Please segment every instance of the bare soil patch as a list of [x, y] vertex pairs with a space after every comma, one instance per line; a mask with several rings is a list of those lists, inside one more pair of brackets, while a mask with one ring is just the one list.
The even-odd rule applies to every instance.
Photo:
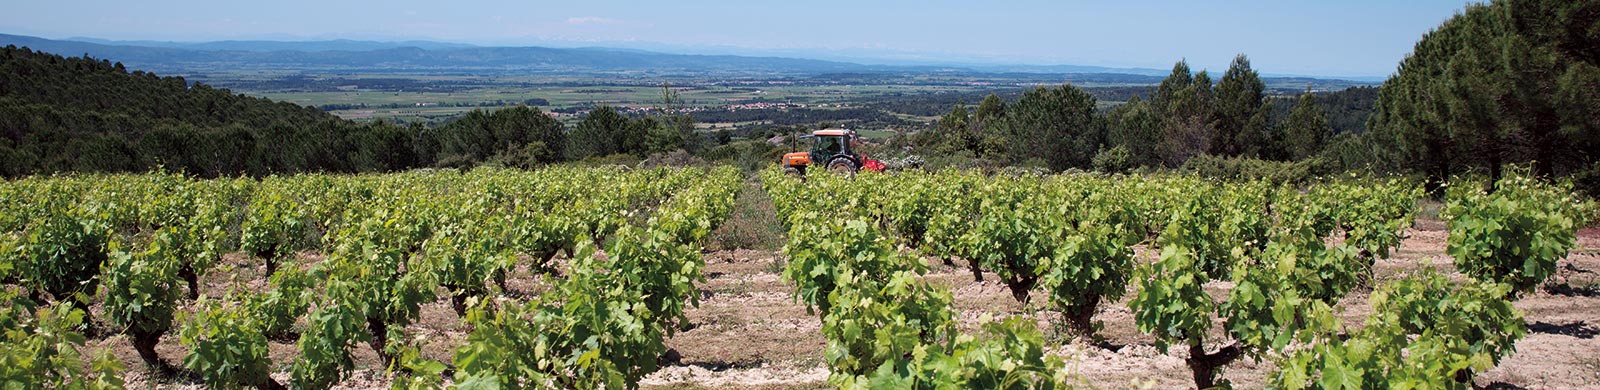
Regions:
[[[820, 319], [792, 298], [793, 285], [781, 279], [781, 255], [775, 251], [721, 250], [705, 254], [707, 280], [702, 283], [699, 306], [686, 311], [691, 323], [666, 342], [679, 356], [641, 384], [648, 389], [826, 389], [827, 370], [822, 354], [826, 341], [820, 331]], [[1559, 264], [1563, 270], [1544, 287], [1514, 305], [1525, 314], [1531, 333], [1516, 344], [1517, 351], [1495, 368], [1477, 376], [1477, 386], [1511, 386], [1534, 389], [1600, 389], [1600, 315], [1600, 229], [1585, 229], [1579, 233], [1579, 248]], [[1138, 332], [1127, 304], [1134, 291], [1117, 302], [1104, 303], [1095, 318], [1105, 325], [1099, 334], [1114, 350], [1077, 338], [1051, 334], [1048, 318], [1054, 315], [1038, 299], [1031, 307], [1017, 303], [991, 273], [977, 283], [959, 258], [953, 268], [931, 258], [927, 280], [952, 290], [963, 330], [975, 329], [981, 316], [1033, 315], [1049, 339], [1051, 352], [1067, 357], [1085, 386], [1097, 388], [1125, 388], [1148, 384], [1158, 388], [1183, 388], [1192, 386], [1182, 347], [1160, 352], [1151, 337]], [[1446, 233], [1443, 222], [1421, 220], [1391, 258], [1377, 261], [1373, 277], [1379, 285], [1428, 266], [1456, 276], [1451, 261], [1444, 253]], [[427, 357], [448, 362], [466, 331], [445, 299], [424, 307], [422, 319], [407, 329]], [[184, 379], [157, 381], [145, 369], [128, 341], [121, 335], [89, 339], [89, 348], [110, 348], [130, 369], [126, 377], [131, 388], [205, 388]], [[237, 277], [252, 288], [265, 288], [259, 275], [262, 264], [245, 256], [230, 255], [219, 270], [205, 276], [203, 294], [220, 297]], [[390, 385], [376, 354], [364, 344], [355, 349], [357, 373], [340, 387], [351, 389], [384, 388]], [[1258, 362], [1246, 358], [1226, 367], [1223, 375], [1239, 388], [1262, 388], [1273, 365], [1270, 360]], [[1355, 331], [1372, 311], [1367, 302], [1370, 291], [1356, 291], [1337, 305], [1348, 328]], [[520, 268], [507, 279], [513, 297], [534, 297], [549, 285], [536, 273]], [[297, 353], [292, 340], [275, 340], [269, 349], [280, 381], [287, 382], [287, 370]], [[166, 336], [157, 349], [168, 362], [179, 366], [187, 352], [173, 335]], [[1224, 294], [1229, 286], [1217, 282], [1207, 288], [1209, 294]], [[321, 260], [316, 254], [302, 253], [301, 265]], [[1220, 320], [1213, 327], [1213, 336], [1222, 337]], [[1141, 259], [1150, 262], [1152, 254], [1140, 248]]]

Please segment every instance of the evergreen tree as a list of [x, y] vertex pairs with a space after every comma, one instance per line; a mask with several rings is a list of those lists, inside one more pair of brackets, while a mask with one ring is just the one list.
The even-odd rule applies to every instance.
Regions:
[[975, 113], [977, 122], [989, 122], [1002, 117], [1005, 111], [1005, 104], [998, 95], [991, 93], [984, 98], [978, 106]]
[[1265, 85], [1251, 66], [1247, 57], [1240, 53], [1234, 59], [1216, 87], [1212, 126], [1217, 131], [1210, 153], [1223, 156], [1258, 155], [1261, 147], [1271, 138], [1267, 132], [1266, 116], [1268, 111], [1264, 103], [1264, 95]]
[[1210, 77], [1205, 70], [1191, 76], [1187, 64], [1181, 60], [1174, 68], [1172, 73], [1158, 86], [1156, 96], [1151, 102], [1152, 108], [1162, 119], [1162, 139], [1157, 149], [1162, 161], [1169, 167], [1179, 166], [1192, 157], [1211, 151], [1215, 131], [1211, 126], [1213, 92]]
[[1312, 94], [1308, 88], [1306, 92], [1300, 96], [1284, 126], [1285, 140], [1285, 145], [1291, 159], [1299, 160], [1311, 157], [1321, 151], [1326, 143], [1332, 136], [1332, 129], [1328, 123], [1327, 116], [1323, 109], [1315, 102]]
[[601, 105], [591, 110], [579, 123], [570, 135], [570, 149], [573, 159], [581, 159], [589, 157], [600, 157], [629, 152], [628, 145], [633, 144], [642, 144], [642, 139], [637, 142], [630, 142], [630, 133], [635, 132], [636, 127], [628, 119], [609, 106]]
[[1115, 107], [1107, 115], [1108, 145], [1112, 147], [1122, 147], [1128, 152], [1130, 164], [1138, 166], [1153, 166], [1161, 163], [1158, 146], [1163, 142], [1163, 118], [1157, 114], [1151, 104], [1133, 95], [1126, 104]]
[[976, 145], [975, 140], [971, 139], [972, 134], [969, 130], [969, 123], [970, 119], [967, 108], [961, 105], [955, 105], [951, 111], [940, 118], [931, 130], [919, 134], [918, 144], [929, 149], [935, 154], [950, 154], [965, 150], [973, 150]]
[[1381, 89], [1376, 110], [1369, 122], [1369, 136], [1387, 168], [1416, 170], [1426, 173], [1434, 183], [1471, 168], [1497, 176], [1505, 164], [1530, 163], [1539, 175], [1580, 175], [1580, 181], [1600, 177], [1600, 164], [1595, 163], [1600, 145], [1600, 120], [1596, 120], [1600, 105], [1600, 69], [1594, 61], [1595, 35], [1600, 34], [1600, 4], [1592, 1], [1514, 0], [1472, 5], [1423, 37]]
[[1179, 60], [1174, 66], [1170, 74], [1159, 84], [1152, 102], [1158, 111], [1163, 112], [1168, 112], [1168, 104], [1176, 100], [1176, 95], [1185, 89], [1190, 87], [1194, 83], [1193, 76], [1190, 69], [1185, 60]]
[[1015, 104], [1007, 108], [1004, 124], [1007, 137], [1007, 148], [1013, 163], [1041, 162], [1054, 170], [1090, 167], [1091, 159], [1104, 142], [1104, 128], [1101, 117], [1095, 112], [1096, 100], [1093, 96], [1070, 84], [1054, 88], [1037, 88], [1025, 92]]
[[1006, 110], [1006, 105], [998, 95], [991, 93], [980, 102], [969, 124], [968, 129], [971, 135], [968, 139], [970, 143], [969, 147], [979, 157], [999, 155], [1006, 153], [1005, 143], [1002, 136], [990, 130], [997, 127], [1004, 117]]
[[661, 153], [679, 149], [692, 153], [699, 152], [700, 140], [694, 129], [694, 121], [692, 117], [681, 110], [682, 101], [677, 92], [671, 88], [670, 83], [665, 83], [662, 88], [662, 106], [657, 112], [656, 120], [658, 125], [650, 129], [648, 149], [649, 153]]

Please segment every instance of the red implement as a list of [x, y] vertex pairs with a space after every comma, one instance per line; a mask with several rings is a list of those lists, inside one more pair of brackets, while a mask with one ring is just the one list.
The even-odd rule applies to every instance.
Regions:
[[869, 171], [876, 172], [882, 172], [886, 169], [886, 165], [878, 160], [868, 158], [863, 155], [863, 168]]

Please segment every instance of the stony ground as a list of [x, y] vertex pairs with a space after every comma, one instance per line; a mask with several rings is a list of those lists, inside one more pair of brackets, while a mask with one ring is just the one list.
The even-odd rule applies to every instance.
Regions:
[[[670, 367], [648, 378], [648, 388], [825, 388], [827, 372], [821, 353], [826, 341], [820, 334], [820, 321], [791, 299], [791, 285], [779, 277], [780, 255], [771, 252], [733, 251], [708, 255], [707, 298], [688, 315], [702, 326], [674, 337], [668, 344], [683, 354], [683, 366]], [[1517, 343], [1517, 352], [1496, 368], [1477, 376], [1478, 385], [1488, 387], [1544, 389], [1600, 388], [1600, 305], [1600, 230], [1590, 229], [1580, 233], [1579, 248], [1559, 264], [1564, 270], [1545, 287], [1514, 305], [1525, 313], [1531, 333]], [[1122, 388], [1152, 385], [1156, 388], [1192, 387], [1185, 350], [1157, 351], [1152, 337], [1138, 332], [1127, 304], [1133, 294], [1132, 290], [1116, 304], [1103, 305], [1096, 318], [1105, 324], [1100, 334], [1115, 351], [1083, 340], [1053, 337], [1054, 352], [1068, 357], [1085, 384], [1095, 388]], [[1041, 318], [1041, 329], [1051, 336], [1047, 319], [1054, 313], [1023, 307], [991, 276], [978, 283], [964, 267], [947, 267], [931, 261], [935, 268], [926, 278], [951, 288], [965, 328], [975, 328], [979, 316], [1032, 315]], [[1427, 266], [1455, 274], [1450, 259], [1443, 254], [1447, 233], [1443, 224], [1434, 220], [1421, 220], [1392, 258], [1378, 261], [1375, 275], [1381, 284]], [[1244, 359], [1227, 367], [1224, 375], [1240, 388], [1260, 388], [1273, 363]], [[1354, 331], [1371, 312], [1368, 302], [1369, 291], [1356, 291], [1338, 304], [1347, 327]], [[1220, 298], [1226, 286], [1215, 282], [1209, 289]], [[1220, 320], [1212, 331], [1218, 338], [1222, 334]], [[1154, 254], [1139, 253], [1149, 262]]]
[[[776, 251], [722, 250], [708, 253], [700, 306], [687, 311], [693, 325], [666, 342], [682, 358], [646, 378], [643, 384], [646, 389], [799, 389], [826, 388], [827, 371], [822, 354], [825, 344], [818, 318], [792, 299], [792, 285], [781, 279], [782, 258]], [[1600, 300], [1600, 230], [1590, 229], [1580, 232], [1579, 248], [1559, 264], [1564, 270], [1544, 288], [1514, 304], [1525, 313], [1531, 333], [1516, 344], [1517, 351], [1496, 368], [1477, 376], [1477, 384], [1484, 387], [1546, 389], [1600, 388]], [[1031, 315], [1037, 317], [1054, 352], [1066, 357], [1087, 388], [1124, 388], [1150, 385], [1156, 388], [1182, 388], [1192, 385], [1183, 350], [1157, 351], [1152, 337], [1137, 332], [1127, 305], [1133, 291], [1117, 303], [1103, 305], [1095, 319], [1105, 322], [1100, 334], [1111, 347], [1053, 335], [1049, 322], [1050, 312], [1017, 304], [1002, 284], [975, 281], [965, 267], [950, 267], [931, 261], [934, 269], [925, 277], [952, 290], [965, 329], [976, 327], [979, 316]], [[1447, 234], [1442, 223], [1427, 219], [1420, 221], [1392, 259], [1379, 260], [1375, 274], [1380, 284], [1426, 266], [1454, 273], [1443, 249]], [[464, 338], [464, 330], [446, 300], [425, 306], [422, 320], [408, 328], [428, 357], [448, 362], [455, 346]], [[109, 347], [131, 368], [127, 377], [132, 388], [198, 388], [203, 386], [180, 379], [152, 380], [125, 338], [114, 336], [89, 340], [90, 348]], [[358, 372], [342, 388], [381, 388], [389, 385], [375, 354], [364, 345], [356, 350]], [[227, 260], [235, 270], [211, 273], [205, 292], [216, 296], [225, 291], [230, 279], [258, 280], [259, 265], [235, 255]], [[1240, 388], [1260, 388], [1273, 363], [1244, 359], [1227, 367], [1224, 376]], [[1338, 304], [1347, 327], [1355, 330], [1369, 313], [1368, 291], [1356, 291]], [[292, 340], [273, 341], [270, 352], [283, 382], [296, 353]], [[510, 282], [514, 294], [537, 294], [546, 285], [531, 272], [519, 269]], [[187, 353], [171, 334], [164, 338], [158, 350], [168, 362], [179, 364]], [[1225, 284], [1208, 286], [1213, 294], [1225, 294]], [[302, 255], [302, 261], [316, 261], [315, 256]], [[1221, 337], [1220, 321], [1212, 331]], [[1139, 251], [1146, 262], [1152, 255]]]

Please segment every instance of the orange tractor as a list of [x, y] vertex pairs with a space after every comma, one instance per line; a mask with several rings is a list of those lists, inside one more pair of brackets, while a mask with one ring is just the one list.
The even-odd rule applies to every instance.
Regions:
[[808, 139], [812, 141], [812, 149], [808, 152], [793, 152], [785, 154], [781, 161], [786, 173], [803, 176], [810, 165], [819, 164], [829, 171], [844, 174], [853, 174], [862, 169], [878, 172], [885, 170], [885, 165], [879, 161], [870, 159], [856, 151], [860, 146], [859, 138], [855, 131], [844, 129], [825, 129], [815, 131], [809, 135], [802, 135], [800, 139]]

